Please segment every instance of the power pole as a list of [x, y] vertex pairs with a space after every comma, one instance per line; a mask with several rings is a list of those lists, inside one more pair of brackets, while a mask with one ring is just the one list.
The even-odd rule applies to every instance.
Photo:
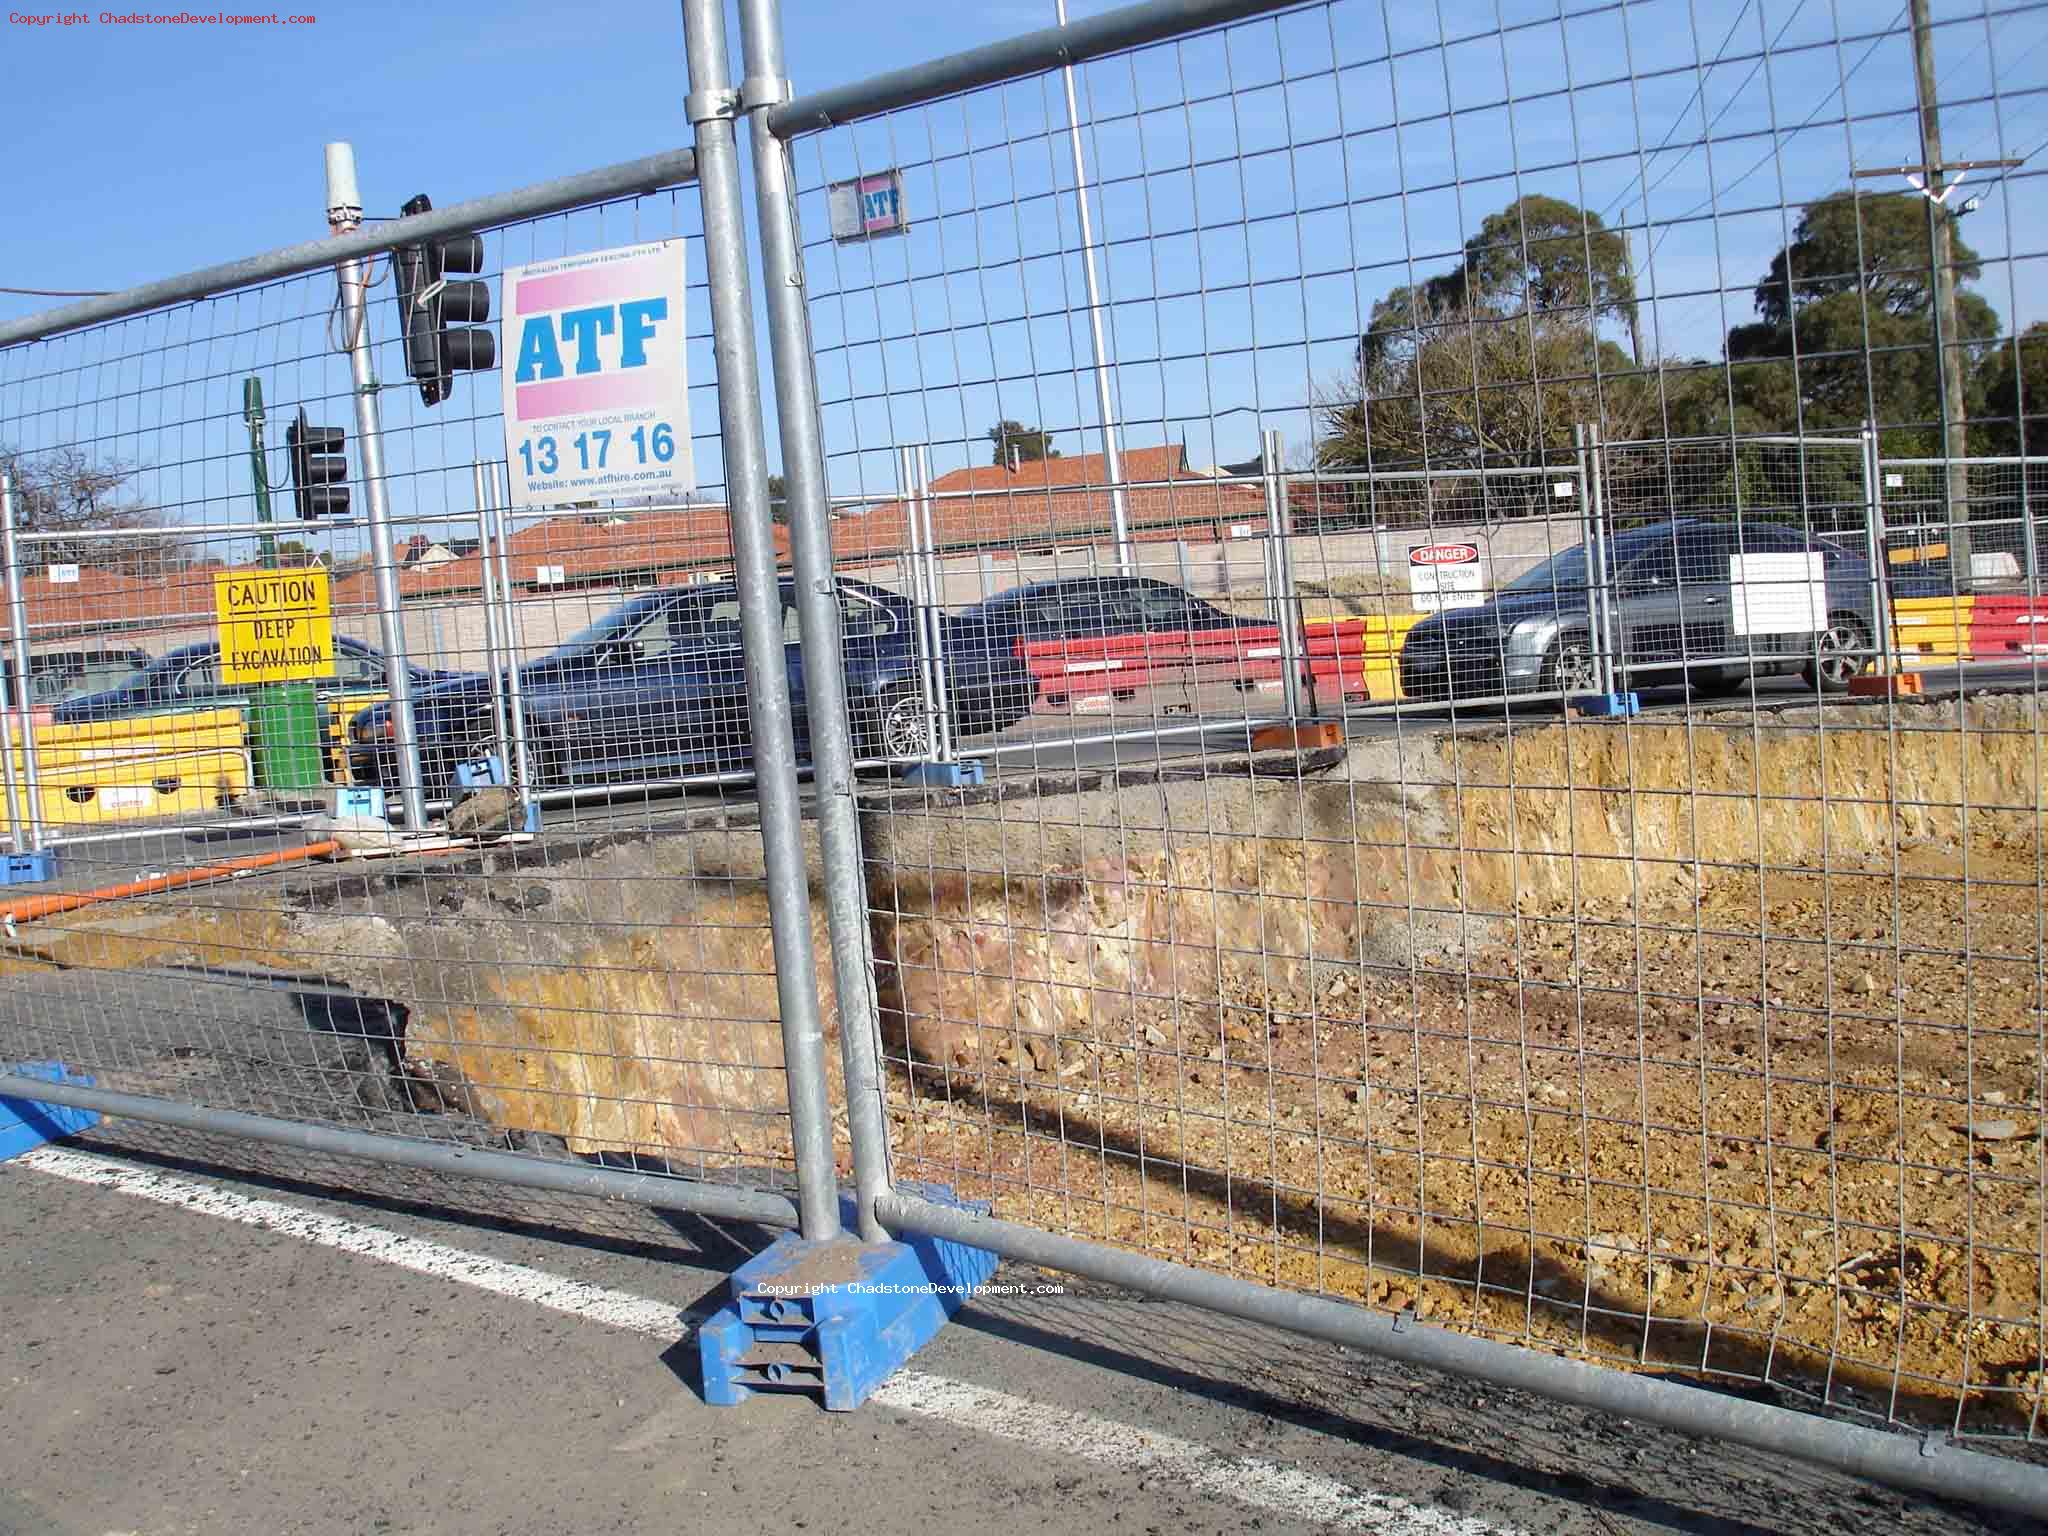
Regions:
[[2014, 160], [1944, 162], [1929, 0], [1909, 0], [1922, 145], [1922, 164], [1855, 171], [1856, 178], [1901, 176], [1924, 195], [1929, 232], [1933, 343], [1936, 355], [1949, 528], [1948, 547], [1953, 584], [1959, 593], [1967, 591], [1973, 582], [1966, 457], [1967, 424], [1962, 359], [1962, 331], [1957, 304], [1954, 249], [1954, 221], [1960, 211], [1946, 205], [1962, 174], [1975, 169], [2006, 168], [2020, 163]]
[[1953, 215], [1944, 205], [1944, 167], [1929, 0], [1910, 0], [1923, 162], [1926, 168], [1925, 200], [1930, 234], [1933, 292], [1933, 338], [1937, 356], [1950, 529], [1948, 542], [1951, 576], [1957, 592], [1968, 590], [1972, 577], [1966, 456], [1967, 425], [1954, 265]]

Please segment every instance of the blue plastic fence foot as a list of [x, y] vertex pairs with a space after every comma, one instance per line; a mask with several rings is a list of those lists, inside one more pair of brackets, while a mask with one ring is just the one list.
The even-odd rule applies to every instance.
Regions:
[[1612, 716], [1631, 717], [1640, 715], [1640, 698], [1636, 692], [1575, 696], [1570, 701], [1570, 706], [1582, 715], [1600, 717]]
[[11, 853], [0, 857], [0, 885], [40, 883], [55, 879], [58, 869], [58, 850], [47, 849], [35, 852]]
[[[734, 1406], [762, 1389], [807, 1393], [831, 1411], [852, 1411], [938, 1332], [975, 1289], [988, 1281], [998, 1265], [996, 1254], [927, 1236], [870, 1245], [850, 1236], [815, 1244], [789, 1233], [731, 1275], [728, 1303], [697, 1331], [705, 1399], [714, 1406]], [[985, 1215], [986, 1205], [957, 1201], [943, 1188], [920, 1188], [923, 1196]]]
[[[458, 788], [468, 790], [508, 785], [509, 777], [502, 757], [494, 752], [481, 757], [456, 764], [455, 779]], [[541, 829], [540, 805], [530, 799], [525, 802], [523, 832], [536, 835]]]
[[900, 771], [904, 783], [926, 787], [955, 788], [980, 785], [985, 782], [983, 762], [977, 760], [960, 762], [922, 762], [909, 765]]
[[[73, 1135], [99, 1123], [100, 1113], [45, 1102], [0, 1096], [0, 1161], [14, 1158], [47, 1142]], [[95, 1079], [88, 1075], [73, 1073], [58, 1062], [26, 1062], [22, 1063], [0, 1063], [0, 1072], [85, 1087], [95, 1086]]]

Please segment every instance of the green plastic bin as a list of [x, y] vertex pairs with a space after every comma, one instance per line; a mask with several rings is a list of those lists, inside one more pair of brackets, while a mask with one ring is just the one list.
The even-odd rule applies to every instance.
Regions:
[[254, 781], [257, 787], [272, 790], [304, 790], [321, 788], [325, 782], [325, 747], [320, 728], [316, 683], [310, 682], [272, 684], [259, 689], [246, 711]]

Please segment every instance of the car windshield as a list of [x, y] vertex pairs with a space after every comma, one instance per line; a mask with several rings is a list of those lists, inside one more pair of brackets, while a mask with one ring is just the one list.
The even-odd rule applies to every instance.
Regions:
[[1561, 594], [1583, 592], [1587, 585], [1585, 546], [1581, 545], [1559, 553], [1506, 584], [1501, 590], [1505, 592], [1555, 592]]
[[557, 657], [566, 657], [589, 652], [629, 633], [647, 621], [656, 606], [665, 601], [665, 597], [648, 597], [617, 608], [573, 635], [550, 654]]

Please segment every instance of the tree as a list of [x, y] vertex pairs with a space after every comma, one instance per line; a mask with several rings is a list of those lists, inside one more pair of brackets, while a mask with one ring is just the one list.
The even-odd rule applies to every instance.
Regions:
[[[1731, 392], [1740, 411], [1755, 423], [1751, 430], [1778, 431], [1855, 428], [1871, 417], [1887, 429], [1887, 451], [1939, 451], [1941, 408], [1924, 203], [1917, 194], [1839, 192], [1810, 205], [1754, 290], [1758, 321], [1731, 328], [1727, 340]], [[1981, 296], [1965, 292], [1957, 297], [1962, 335], [1945, 340], [1976, 345], [1997, 336], [2000, 318]], [[1971, 357], [1965, 372], [1976, 376], [1959, 405], [1967, 416], [1977, 415], [1985, 380], [1981, 357]], [[1955, 247], [1958, 280], [1976, 278], [1982, 270], [1976, 253], [1958, 240]]]
[[2048, 322], [2035, 322], [2010, 343], [2000, 345], [1986, 361], [1983, 371], [1983, 406], [1980, 418], [1985, 422], [1987, 451], [1998, 454], [2048, 455]]
[[771, 520], [778, 524], [788, 524], [790, 516], [785, 477], [779, 474], [768, 476], [767, 487]]
[[1060, 451], [1051, 448], [1052, 434], [1037, 427], [1027, 427], [1017, 421], [1005, 419], [990, 429], [986, 435], [993, 445], [992, 463], [999, 466], [1009, 465], [1013, 454], [1019, 462], [1039, 461], [1061, 457]]
[[1656, 392], [1635, 371], [1636, 357], [1602, 335], [1603, 322], [1620, 318], [1635, 344], [1635, 292], [1626, 239], [1593, 214], [1555, 198], [1529, 195], [1488, 217], [1466, 245], [1457, 267], [1391, 290], [1374, 307], [1354, 356], [1353, 373], [1320, 392], [1318, 462], [1329, 468], [1531, 466], [1572, 461], [1574, 424], [1597, 423], [1609, 439], [1634, 436], [1655, 418]]
[[275, 548], [279, 567], [294, 568], [318, 565], [331, 568], [333, 557], [326, 551], [315, 551], [301, 539], [291, 538], [280, 541]]
[[116, 463], [96, 464], [74, 449], [64, 449], [32, 458], [14, 450], [0, 449], [0, 461], [11, 473], [15, 489], [17, 528], [39, 534], [82, 535], [91, 530], [125, 530], [120, 538], [61, 537], [22, 544], [23, 565], [33, 570], [52, 564], [76, 564], [146, 577], [160, 575], [183, 564], [184, 542], [161, 528], [156, 510], [121, 493], [136, 472], [134, 467]]

